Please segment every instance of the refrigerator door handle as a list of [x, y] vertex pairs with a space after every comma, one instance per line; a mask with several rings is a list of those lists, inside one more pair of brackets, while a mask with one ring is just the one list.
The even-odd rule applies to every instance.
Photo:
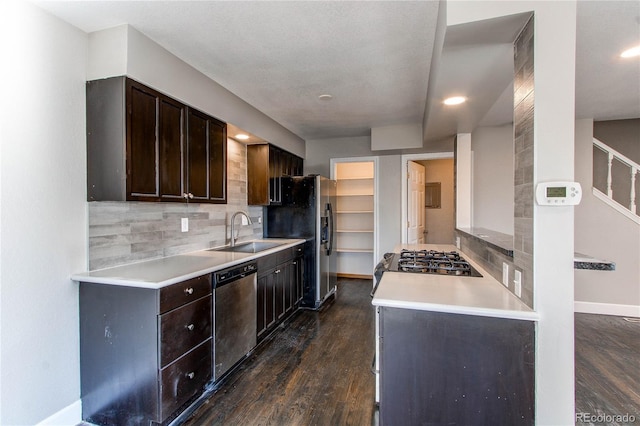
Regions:
[[327, 255], [331, 255], [333, 250], [334, 236], [334, 220], [332, 207], [331, 203], [327, 203], [328, 222], [329, 228], [328, 232], [329, 234], [327, 239], [326, 252]]

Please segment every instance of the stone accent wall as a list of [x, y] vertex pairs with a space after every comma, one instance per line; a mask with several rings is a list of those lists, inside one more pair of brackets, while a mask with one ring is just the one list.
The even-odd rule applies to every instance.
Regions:
[[[247, 210], [253, 221], [253, 226], [240, 226], [240, 218], [237, 218], [237, 227], [240, 231], [240, 240], [249, 240], [262, 237], [262, 224], [257, 221], [262, 215], [262, 207], [247, 207], [247, 186], [246, 145], [228, 139], [228, 199], [226, 205], [188, 203], [111, 202], [89, 202], [89, 270], [94, 270], [200, 250], [229, 244], [230, 232], [229, 221], [234, 212], [241, 210]], [[181, 232], [181, 220], [184, 216], [189, 218], [189, 232]]]
[[507, 263], [509, 267], [509, 285], [513, 291], [513, 283], [515, 265], [513, 255], [513, 236], [487, 229], [481, 228], [460, 228], [456, 230], [456, 235], [460, 240], [460, 247], [463, 252], [469, 253], [473, 260], [480, 264], [490, 275], [498, 281], [502, 283], [502, 267], [503, 263]]
[[[483, 237], [478, 237], [475, 230], [456, 229], [455, 234], [460, 240], [461, 250], [467, 253], [498, 281], [502, 282], [502, 262], [509, 264], [509, 290], [514, 293], [514, 270], [520, 270], [522, 275], [521, 300], [533, 309], [533, 253], [534, 151], [534, 19], [533, 15], [514, 42], [514, 198], [514, 232], [512, 245], [508, 243], [492, 244]], [[500, 234], [493, 231], [482, 230], [482, 233]]]
[[514, 166], [515, 170], [514, 181], [515, 188], [514, 199], [514, 259], [515, 267], [522, 272], [522, 291], [521, 298], [529, 307], [533, 308], [533, 213], [534, 191], [534, 54], [534, 17], [531, 18], [515, 41], [514, 50], [514, 152], [515, 157]]

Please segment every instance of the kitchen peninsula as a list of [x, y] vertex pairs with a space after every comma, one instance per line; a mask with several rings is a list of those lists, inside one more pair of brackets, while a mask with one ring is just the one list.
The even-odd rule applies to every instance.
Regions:
[[[539, 316], [464, 253], [459, 252], [483, 277], [384, 271], [372, 300], [377, 312], [377, 355], [379, 379], [380, 424], [414, 424], [419, 421], [431, 424], [534, 424], [534, 390], [535, 324]], [[453, 245], [399, 245], [393, 251], [410, 250], [433, 250], [446, 253], [457, 250]]]

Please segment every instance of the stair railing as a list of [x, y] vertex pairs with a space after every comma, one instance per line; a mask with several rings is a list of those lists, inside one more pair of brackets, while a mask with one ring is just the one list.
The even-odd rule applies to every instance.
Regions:
[[612, 166], [614, 159], [615, 159], [626, 166], [629, 167], [631, 183], [630, 188], [630, 203], [627, 207], [629, 211], [635, 215], [637, 215], [636, 197], [636, 175], [640, 169], [640, 165], [597, 139], [593, 138], [593, 145], [602, 151], [607, 155], [608, 161], [606, 192], [607, 198], [617, 203], [613, 198], [612, 181]]

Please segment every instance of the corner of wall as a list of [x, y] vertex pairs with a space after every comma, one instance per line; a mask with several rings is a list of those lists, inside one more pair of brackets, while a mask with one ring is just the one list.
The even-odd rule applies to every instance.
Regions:
[[87, 71], [87, 81], [100, 79], [117, 76], [126, 75], [127, 69], [127, 58], [128, 46], [127, 41], [129, 37], [130, 25], [124, 24], [100, 31], [93, 32], [88, 35], [89, 41]]

